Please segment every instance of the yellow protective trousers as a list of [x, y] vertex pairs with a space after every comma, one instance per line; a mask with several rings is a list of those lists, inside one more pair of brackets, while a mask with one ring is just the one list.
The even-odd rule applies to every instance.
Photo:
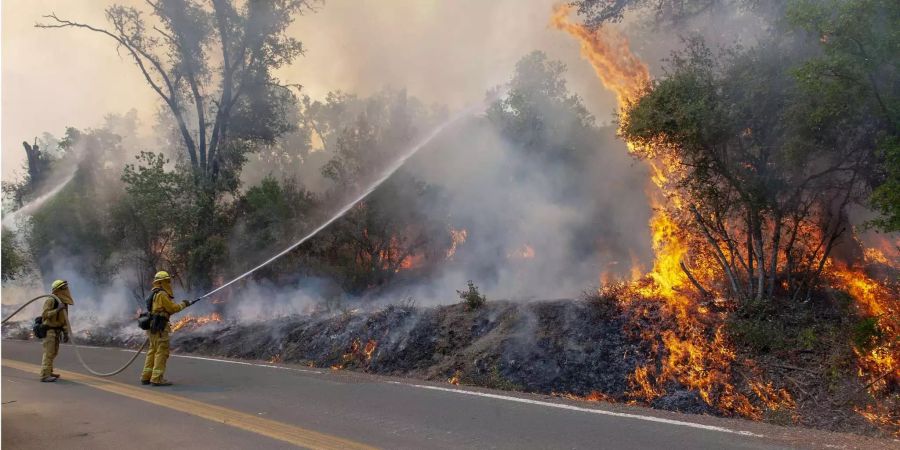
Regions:
[[58, 353], [61, 335], [61, 331], [52, 329], [47, 331], [46, 337], [43, 340], [43, 352], [41, 370], [40, 376], [42, 379], [51, 375], [53, 370], [53, 362]]
[[167, 329], [158, 333], [148, 333], [150, 344], [146, 357], [141, 379], [143, 381], [149, 381], [153, 383], [158, 383], [163, 380], [170, 349], [169, 343], [170, 339], [168, 325]]

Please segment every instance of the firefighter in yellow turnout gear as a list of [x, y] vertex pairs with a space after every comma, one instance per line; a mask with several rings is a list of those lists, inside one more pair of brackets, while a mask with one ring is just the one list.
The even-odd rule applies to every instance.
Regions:
[[158, 315], [165, 319], [165, 324], [160, 331], [148, 330], [150, 347], [147, 353], [141, 379], [142, 384], [151, 384], [155, 386], [167, 386], [172, 384], [164, 378], [167, 360], [169, 356], [169, 344], [171, 328], [168, 322], [169, 316], [183, 310], [192, 303], [188, 300], [178, 303], [173, 302], [174, 295], [171, 285], [171, 278], [167, 272], [161, 270], [154, 276], [153, 287], [153, 297], [150, 315]]
[[48, 328], [47, 333], [43, 340], [43, 353], [40, 378], [42, 382], [54, 382], [61, 376], [53, 372], [53, 362], [58, 353], [61, 339], [67, 342], [70, 329], [68, 318], [68, 306], [74, 304], [67, 282], [63, 280], [57, 280], [52, 283], [51, 293], [57, 297], [59, 301], [53, 298], [48, 298], [44, 303], [41, 316], [44, 325]]

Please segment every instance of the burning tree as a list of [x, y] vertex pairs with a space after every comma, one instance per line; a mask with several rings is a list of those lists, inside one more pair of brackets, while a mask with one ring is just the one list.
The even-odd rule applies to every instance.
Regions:
[[674, 220], [691, 228], [692, 249], [704, 249], [688, 256], [708, 271], [713, 266], [727, 281], [728, 290], [736, 297], [762, 299], [780, 291], [795, 297], [811, 293], [840, 237], [852, 237], [846, 208], [865, 199], [867, 174], [876, 162], [874, 136], [868, 127], [848, 129], [837, 124], [825, 127], [809, 122], [810, 110], [816, 107], [812, 93], [804, 92], [783, 62], [792, 56], [770, 46], [720, 59], [699, 42], [693, 42], [686, 54], [675, 56], [669, 77], [654, 84], [650, 90], [623, 113], [620, 132], [632, 145], [634, 156], [654, 161], [663, 188], [672, 200], [667, 211]]
[[[438, 189], [423, 182], [406, 169], [400, 169], [324, 233], [320, 239], [310, 244], [310, 253], [323, 271], [335, 276], [347, 291], [357, 294], [382, 286], [404, 270], [418, 268], [432, 261], [443, 261], [452, 242], [443, 218], [428, 214], [431, 210], [438, 209], [442, 199]], [[323, 151], [329, 158], [321, 168], [322, 176], [331, 182], [322, 203], [340, 204], [380, 176], [386, 164], [414, 143], [418, 133], [437, 117], [415, 98], [407, 96], [405, 91], [386, 90], [368, 98], [336, 93], [329, 94], [324, 102], [316, 102], [305, 105], [303, 125], [312, 129], [323, 146]]]
[[[631, 318], [630, 328], [649, 344], [650, 363], [637, 368], [630, 378], [633, 397], [652, 401], [664, 395], [673, 381], [696, 391], [708, 405], [750, 417], [761, 418], [763, 409], [796, 408], [790, 393], [764, 380], [764, 374], [750, 358], [739, 363], [725, 323], [737, 300], [809, 297], [824, 279], [853, 296], [861, 316], [874, 318], [866, 347], [855, 348], [861, 381], [874, 398], [890, 399], [897, 389], [897, 341], [876, 336], [897, 334], [897, 288], [886, 280], [875, 280], [853, 263], [863, 261], [864, 254], [848, 219], [850, 205], [864, 202], [872, 187], [884, 182], [883, 144], [892, 142], [898, 131], [891, 107], [882, 109], [883, 98], [896, 99], [896, 90], [878, 81], [897, 70], [896, 57], [877, 35], [896, 25], [896, 4], [869, 2], [855, 9], [852, 2], [841, 3], [843, 14], [832, 14], [828, 8], [795, 1], [792, 16], [800, 23], [832, 31], [817, 42], [780, 40], [715, 57], [700, 41], [691, 41], [686, 51], [675, 55], [663, 79], [650, 84], [647, 68], [629, 52], [627, 42], [613, 30], [569, 23], [567, 7], [558, 7], [550, 23], [580, 40], [583, 56], [591, 62], [605, 86], [616, 93], [620, 103], [620, 132], [633, 155], [650, 163], [654, 170], [653, 183], [661, 189], [651, 199], [657, 211], [651, 223], [656, 261], [647, 278], [618, 292]], [[826, 52], [826, 60], [816, 60], [818, 43], [827, 45], [839, 37], [845, 44]], [[878, 413], [868, 408], [860, 414], [891, 421], [889, 399]], [[703, 296], [717, 295], [715, 300], [702, 302], [688, 288], [692, 283]], [[735, 366], [743, 366], [753, 377], [735, 377]], [[843, 56], [852, 42], [856, 50]]]

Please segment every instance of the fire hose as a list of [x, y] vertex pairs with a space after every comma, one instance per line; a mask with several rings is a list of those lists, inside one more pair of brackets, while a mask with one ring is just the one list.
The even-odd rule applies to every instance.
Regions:
[[[137, 358], [146, 347], [150, 338], [144, 340], [140, 347], [124, 365], [117, 369], [111, 372], [100, 372], [93, 369], [86, 364], [80, 352], [79, 347], [74, 341], [74, 336], [69, 329], [68, 332], [78, 360], [87, 371], [96, 376], [105, 377], [110, 377], [119, 374], [130, 366]], [[58, 297], [52, 294], [43, 294], [32, 299], [26, 302], [7, 317], [0, 322], [0, 324], [4, 324], [30, 304], [38, 300], [45, 298], [52, 298], [61, 303]]]
[[[187, 307], [209, 297], [246, 277], [295, 249], [344, 215], [354, 206], [365, 198], [399, 169], [405, 162], [450, 125], [474, 112], [476, 108], [480, 108], [480, 104], [468, 108], [434, 128], [431, 132], [399, 158], [386, 168], [382, 176], [369, 185], [364, 191], [354, 198], [329, 219], [308, 234], [262, 263], [194, 300], [187, 302]], [[148, 337], [125, 365], [115, 371], [107, 373], [98, 372], [92, 369], [84, 362], [79, 351], [79, 346], [73, 342], [77, 357], [86, 370], [97, 376], [104, 377], [112, 376], [122, 372], [133, 363], [149, 342]], [[51, 294], [45, 294], [30, 300], [20, 307], [0, 323], [4, 324], [17, 313], [36, 300], [43, 298], [58, 298]], [[497, 92], [488, 101], [500, 96], [501, 92]]]

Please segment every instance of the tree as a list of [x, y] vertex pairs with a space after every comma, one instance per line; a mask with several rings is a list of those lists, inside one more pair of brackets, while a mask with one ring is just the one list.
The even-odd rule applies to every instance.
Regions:
[[885, 140], [881, 145], [885, 162], [885, 181], [875, 189], [871, 198], [871, 206], [882, 215], [873, 221], [874, 225], [885, 232], [900, 232], [900, 139], [895, 138], [890, 140]]
[[564, 76], [566, 68], [561, 62], [549, 60], [544, 52], [536, 51], [525, 56], [517, 63], [514, 78], [509, 82], [507, 95], [491, 104], [487, 113], [488, 120], [506, 136], [526, 152], [526, 157], [536, 158], [542, 162], [566, 164], [577, 170], [584, 155], [579, 153], [593, 151], [584, 143], [594, 140], [593, 128], [594, 120], [578, 96], [569, 93]]
[[184, 272], [186, 286], [208, 287], [212, 282], [214, 271], [225, 259], [228, 228], [232, 221], [226, 196], [236, 197], [242, 169], [248, 154], [263, 145], [273, 145], [278, 137], [294, 128], [296, 97], [290, 90], [300, 86], [283, 84], [274, 74], [275, 70], [293, 62], [303, 51], [301, 43], [285, 33], [295, 16], [310, 8], [307, 0], [265, 0], [242, 2], [227, 0], [147, 0], [152, 19], [145, 18], [145, 12], [129, 6], [113, 5], [105, 11], [110, 28], [104, 28], [60, 18], [53, 14], [45, 16], [49, 23], [35, 25], [41, 28], [80, 28], [107, 36], [134, 61], [145, 80], [164, 104], [184, 152], [176, 161], [175, 170], [185, 172], [194, 185], [179, 190], [178, 232], [173, 255]]
[[[120, 168], [112, 163], [122, 154], [121, 137], [105, 129], [83, 131], [70, 127], [58, 145], [63, 149], [63, 156], [55, 164], [75, 166], [71, 180], [34, 212], [29, 221], [30, 229], [26, 237], [28, 248], [38, 269], [43, 273], [59, 268], [63, 264], [77, 265], [87, 274], [99, 282], [108, 281], [111, 273], [115, 271], [114, 246], [110, 239], [105, 208], [107, 203], [116, 199], [121, 190], [114, 173]], [[52, 173], [54, 184], [60, 185], [63, 180], [60, 174]], [[83, 245], [88, 241], [92, 245]]]
[[[446, 224], [428, 215], [427, 210], [438, 207], [440, 196], [436, 189], [423, 183], [404, 169], [400, 170], [333, 225], [310, 247], [327, 272], [336, 277], [345, 289], [356, 294], [384, 285], [404, 269], [408, 269], [431, 258], [443, 258], [447, 248], [437, 248], [448, 242], [434, 237], [446, 235]], [[340, 94], [330, 94], [325, 103], [310, 105], [308, 119], [332, 156], [322, 169], [323, 175], [334, 183], [321, 203], [326, 204], [341, 204], [350, 196], [356, 195], [377, 177], [393, 158], [409, 147], [420, 129], [432, 120], [419, 101], [407, 97], [406, 92], [389, 90], [366, 99]]]
[[634, 145], [635, 155], [664, 164], [669, 191], [674, 198], [671, 215], [694, 229], [694, 256], [719, 268], [734, 296], [760, 299], [782, 289], [795, 296], [810, 290], [815, 284], [839, 238], [848, 235], [847, 206], [865, 197], [865, 178], [875, 159], [872, 137], [865, 129], [850, 127], [840, 114], [824, 120], [815, 113], [820, 97], [802, 88], [789, 67], [805, 60], [808, 48], [802, 45], [786, 48], [775, 43], [715, 57], [700, 41], [692, 41], [685, 53], [675, 55], [667, 75], [622, 114], [621, 133]]
[[140, 164], [129, 164], [125, 166], [122, 177], [125, 187], [126, 194], [123, 199], [112, 207], [111, 216], [113, 237], [126, 249], [132, 251], [136, 263], [137, 285], [140, 289], [150, 285], [149, 277], [158, 270], [167, 269], [179, 274], [175, 267], [173, 248], [175, 244], [177, 227], [176, 222], [180, 216], [178, 196], [186, 184], [180, 175], [165, 168], [169, 161], [161, 154], [142, 152], [135, 158]]
[[[247, 261], [262, 261], [274, 251], [285, 247], [294, 241], [299, 234], [309, 229], [311, 212], [317, 204], [315, 197], [292, 180], [288, 179], [280, 182], [273, 177], [267, 176], [259, 184], [252, 187], [241, 197], [236, 208], [237, 221], [233, 233], [241, 238], [234, 240], [230, 254], [239, 267], [244, 267]], [[257, 273], [255, 277], [270, 277], [287, 272], [297, 272], [298, 265], [303, 263], [294, 254], [288, 255]]]
[[54, 147], [59, 151], [59, 142], [50, 133], [45, 133], [41, 139], [35, 138], [31, 145], [26, 141], [22, 142], [26, 155], [26, 162], [24, 167], [26, 173], [23, 179], [11, 182], [3, 181], [2, 188], [4, 195], [11, 200], [14, 209], [21, 207], [36, 191], [41, 188], [51, 172], [54, 162], [63, 156], [57, 152], [51, 151]]
[[[160, 0], [147, 2], [158, 26], [146, 20], [142, 11], [130, 6], [114, 5], [105, 10], [110, 29], [59, 18], [54, 13], [44, 17], [50, 22], [35, 25], [40, 28], [81, 28], [108, 36], [132, 58], [146, 81], [163, 102], [174, 119], [191, 167], [200, 180], [215, 182], [230, 151], [242, 146], [247, 141], [269, 142], [292, 126], [284, 120], [284, 109], [295, 100], [288, 87], [280, 83], [273, 73], [275, 69], [291, 63], [303, 50], [300, 42], [284, 33], [295, 17], [309, 7], [306, 0], [273, 0], [241, 2], [225, 0]], [[239, 166], [230, 169], [239, 171]]]
[[816, 97], [817, 101], [809, 112], [815, 119], [809, 136], [818, 140], [832, 138], [828, 133], [824, 137], [818, 132], [825, 125], [838, 124], [843, 133], [851, 132], [845, 139], [864, 139], [867, 144], [877, 149], [878, 162], [866, 177], [867, 183], [874, 189], [870, 205], [882, 215], [873, 223], [885, 231], [900, 231], [900, 116], [900, 32], [900, 4], [890, 0], [838, 0], [818, 1], [798, 0], [790, 3], [787, 12], [788, 23], [808, 33], [810, 39], [815, 41], [820, 52], [798, 67], [796, 75], [802, 88]]
[[4, 227], [2, 230], [2, 239], [0, 239], [0, 243], [2, 243], [2, 250], [0, 250], [0, 257], [2, 257], [2, 261], [0, 261], [0, 268], [2, 268], [2, 281], [6, 281], [13, 280], [28, 270], [28, 263], [26, 255], [17, 242], [17, 237], [14, 232]]
[[577, 8], [578, 14], [585, 18], [585, 25], [592, 28], [597, 28], [606, 23], [620, 22], [628, 11], [652, 10], [657, 24], [664, 23], [679, 24], [694, 17], [717, 10], [724, 10], [728, 8], [749, 7], [758, 7], [760, 2], [756, 0], [578, 0], [571, 3]]

